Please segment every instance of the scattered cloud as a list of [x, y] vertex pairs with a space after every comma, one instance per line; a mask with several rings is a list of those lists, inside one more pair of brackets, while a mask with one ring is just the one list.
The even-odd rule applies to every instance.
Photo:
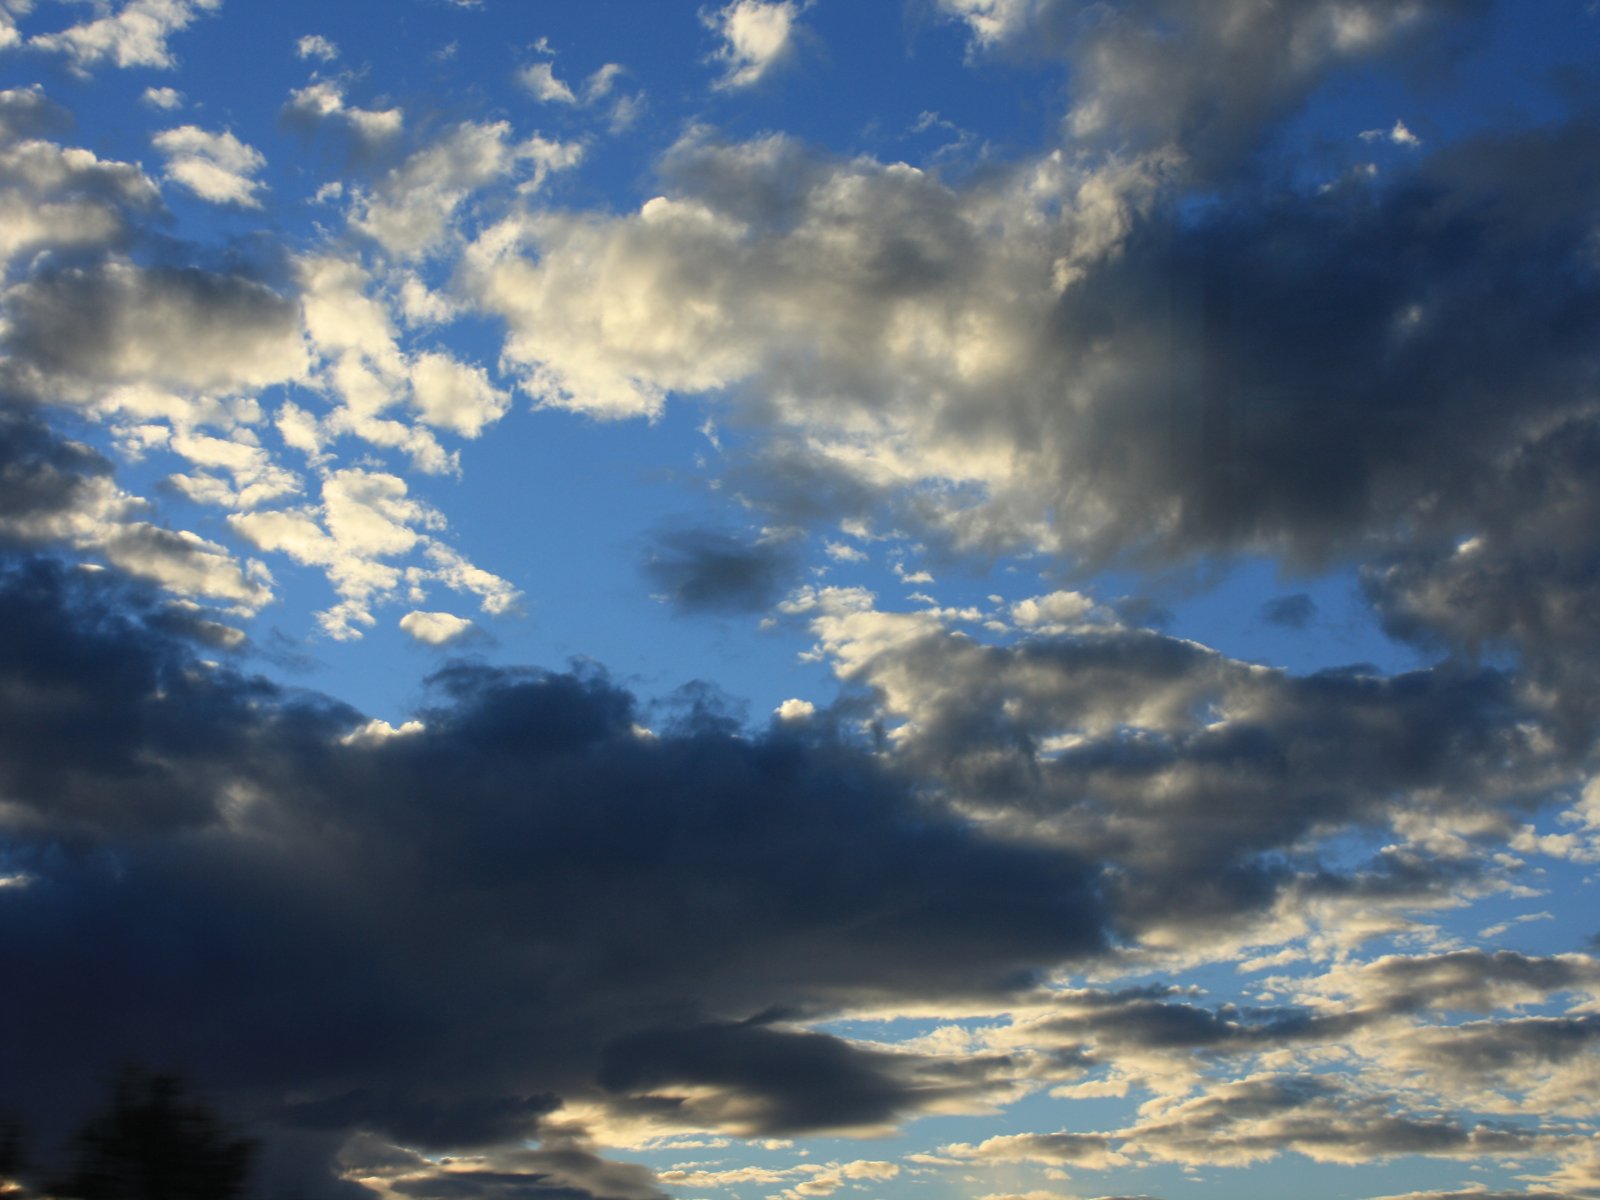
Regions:
[[331, 62], [339, 57], [339, 48], [334, 42], [320, 34], [308, 34], [299, 38], [296, 44], [296, 55], [302, 59], [314, 59], [321, 62]]
[[65, 54], [80, 73], [106, 62], [121, 68], [148, 67], [171, 69], [177, 62], [168, 45], [168, 38], [188, 27], [198, 16], [220, 9], [221, 0], [124, 0], [120, 8], [56, 33], [36, 35], [28, 44], [41, 50]]
[[547, 103], [576, 104], [577, 97], [569, 86], [554, 75], [553, 66], [548, 62], [543, 61], [530, 64], [519, 72], [519, 81], [535, 98]]
[[366, 109], [346, 104], [344, 85], [335, 80], [319, 80], [291, 92], [283, 111], [286, 122], [310, 131], [329, 121], [341, 126], [353, 135], [359, 147], [369, 151], [382, 146], [399, 135], [404, 127], [404, 114], [400, 108]]
[[804, 7], [793, 0], [736, 0], [720, 9], [703, 15], [706, 26], [719, 36], [723, 43], [712, 58], [723, 67], [724, 74], [715, 86], [722, 89], [739, 89], [755, 85], [793, 53], [797, 20]]
[[473, 621], [445, 612], [413, 611], [402, 617], [399, 623], [400, 628], [416, 640], [427, 645], [440, 646], [460, 640], [474, 629]]
[[1402, 121], [1397, 120], [1391, 129], [1376, 129], [1364, 131], [1358, 136], [1365, 142], [1384, 141], [1411, 149], [1422, 146], [1422, 139], [1415, 135]]
[[263, 185], [254, 177], [267, 165], [264, 156], [254, 148], [243, 143], [230, 131], [211, 133], [193, 125], [184, 125], [156, 134], [151, 141], [167, 160], [165, 177], [208, 202], [258, 209], [262, 204], [256, 193]]
[[182, 107], [186, 103], [182, 92], [170, 87], [147, 87], [141, 95], [142, 102], [152, 108], [163, 111], [173, 111]]
[[796, 579], [801, 566], [795, 548], [783, 536], [764, 536], [751, 539], [723, 531], [703, 529], [682, 529], [659, 532], [644, 561], [643, 569], [659, 595], [686, 613], [764, 612], [771, 608]]
[[1261, 618], [1270, 624], [1292, 629], [1305, 629], [1317, 615], [1318, 607], [1313, 599], [1306, 593], [1295, 593], [1275, 598], [1263, 604], [1261, 610]]

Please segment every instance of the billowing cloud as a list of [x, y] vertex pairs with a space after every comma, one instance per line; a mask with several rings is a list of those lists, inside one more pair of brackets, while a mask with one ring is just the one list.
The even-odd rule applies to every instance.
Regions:
[[[1302, 923], [1325, 901], [1378, 905], [1392, 886], [1391, 903], [1417, 902], [1437, 887], [1463, 887], [1462, 869], [1486, 869], [1522, 806], [1541, 795], [1554, 806], [1580, 776], [1578, 764], [1553, 746], [1535, 708], [1520, 708], [1508, 679], [1493, 671], [1444, 668], [1395, 677], [1336, 671], [1301, 678], [1234, 661], [1182, 639], [1114, 624], [1092, 624], [1001, 645], [985, 645], [930, 612], [884, 612], [859, 589], [823, 588], [799, 592], [784, 608], [809, 620], [821, 654], [845, 681], [872, 688], [880, 718], [903, 759], [943, 783], [953, 804], [1120, 867], [1109, 887], [1127, 929], [1148, 946], [1190, 953], [1217, 935], [1283, 941], [1292, 931], [1278, 923], [1290, 897]], [[1403, 857], [1375, 858], [1336, 887], [1312, 849], [1319, 836], [1356, 828], [1400, 832], [1427, 857], [1391, 880]], [[1467, 839], [1488, 836], [1478, 859]], [[1246, 932], [1254, 919], [1269, 923], [1253, 935]], [[1456, 837], [1454, 852], [1434, 859]]]
[[[961, 548], [1032, 546], [1092, 563], [1128, 557], [1180, 561], [1205, 552], [1251, 550], [1314, 566], [1354, 547], [1379, 548], [1398, 526], [1457, 533], [1475, 521], [1472, 498], [1509, 458], [1566, 412], [1579, 430], [1593, 371], [1585, 349], [1600, 305], [1587, 251], [1586, 184], [1564, 169], [1596, 136], [1581, 118], [1519, 142], [1517, 172], [1504, 169], [1508, 147], [1485, 139], [1432, 158], [1405, 184], [1376, 192], [1357, 182], [1308, 197], [1269, 189], [1224, 210], [1179, 218], [1149, 163], [1112, 160], [1093, 168], [1056, 155], [965, 190], [903, 165], [828, 161], [781, 137], [728, 145], [699, 130], [667, 155], [664, 193], [628, 216], [594, 219], [546, 213], [513, 218], [482, 237], [468, 258], [467, 286], [482, 308], [508, 321], [505, 354], [539, 402], [610, 417], [657, 413], [669, 393], [722, 393], [771, 436], [758, 465], [734, 478], [752, 501], [791, 507], [839, 496], [859, 518], [892, 504], [892, 519], [935, 531]], [[1486, 287], [1522, 297], [1488, 326], [1476, 299]], [[1445, 227], [1430, 219], [1441, 205], [1462, 216]]]
[[469, 438], [478, 436], [484, 427], [503, 416], [509, 405], [509, 397], [491, 384], [484, 369], [464, 364], [446, 355], [435, 352], [425, 352], [416, 357], [409, 368], [413, 403], [428, 424], [449, 429]]
[[4, 334], [6, 384], [47, 402], [80, 404], [105, 411], [152, 413], [182, 408], [187, 413], [206, 398], [233, 396], [303, 375], [309, 364], [294, 303], [250, 277], [186, 268], [144, 268], [114, 257], [95, 267], [44, 272], [13, 288], [6, 297], [11, 322]]
[[[92, 1085], [100, 1056], [138, 1029], [147, 1055], [198, 1048], [204, 1084], [245, 1102], [266, 1128], [378, 1132], [401, 1144], [470, 1147], [537, 1132], [557, 1096], [619, 1113], [754, 1131], [879, 1127], [905, 1112], [982, 1097], [1006, 1061], [880, 1052], [793, 1026], [773, 1013], [896, 997], [1006, 995], [1042, 964], [1096, 952], [1102, 914], [1082, 865], [1069, 855], [991, 839], [919, 802], [862, 747], [785, 731], [746, 739], [713, 722], [642, 738], [633, 699], [603, 678], [450, 666], [434, 678], [435, 700], [405, 736], [347, 738], [362, 722], [350, 709], [198, 662], [180, 634], [114, 581], [26, 561], [9, 567], [0, 590], [7, 703], [4, 820], [9, 856], [32, 881], [0, 896], [0, 920], [22, 988], [4, 989], [0, 1009], [35, 1032], [0, 1084], [0, 1103], [52, 1094], [64, 1111]], [[156, 976], [138, 966], [174, 944], [189, 948]], [[117, 1008], [89, 1020], [110, 993]]]

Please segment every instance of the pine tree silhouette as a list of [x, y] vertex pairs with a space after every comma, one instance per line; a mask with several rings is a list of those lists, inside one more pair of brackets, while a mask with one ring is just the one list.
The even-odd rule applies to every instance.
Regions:
[[129, 1069], [116, 1079], [110, 1109], [86, 1124], [74, 1140], [75, 1164], [69, 1176], [51, 1185], [52, 1194], [74, 1200], [232, 1200], [243, 1191], [255, 1145], [247, 1139], [235, 1138], [208, 1107], [188, 1095], [184, 1084], [175, 1076]]

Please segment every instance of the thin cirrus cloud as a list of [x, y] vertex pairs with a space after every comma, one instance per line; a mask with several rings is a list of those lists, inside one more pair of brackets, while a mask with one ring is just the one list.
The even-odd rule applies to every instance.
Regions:
[[[1600, 860], [1596, 375], [1595, 118], [1568, 90], [1476, 104], [1509, 2], [939, 0], [886, 42], [850, 7], [740, 0], [694, 12], [652, 6], [627, 40], [575, 12], [528, 31], [489, 4], [406, 5], [416, 54], [293, 10], [258, 73], [224, 84], [189, 60], [235, 35], [228, 4], [130, 0], [68, 22], [46, 5], [0, 5], [0, 864], [2, 1023], [31, 1037], [2, 1051], [0, 1098], [44, 1149], [66, 1143], [116, 1062], [183, 1070], [259, 1143], [260, 1187], [308, 1196], [621, 1197], [872, 1194], [1267, 1196], [1298, 1185], [1420, 1200], [1593, 1194], [1600, 970], [1582, 897]], [[870, 98], [826, 48], [868, 38], [883, 67]], [[805, 43], [818, 49], [806, 102], [764, 85]], [[972, 136], [904, 162], [935, 112]], [[1405, 87], [1404, 116], [1352, 99], [1356, 78]], [[1314, 647], [1302, 671], [1272, 661], [1286, 644]], [[72, 90], [33, 76], [65, 61]]]

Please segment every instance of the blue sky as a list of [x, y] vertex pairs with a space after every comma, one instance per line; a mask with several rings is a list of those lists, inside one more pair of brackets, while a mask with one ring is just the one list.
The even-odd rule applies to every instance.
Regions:
[[19, 987], [0, 987], [0, 1096], [46, 1167], [119, 1063], [178, 1073], [258, 1143], [258, 1194], [447, 1198], [922, 1196], [968, 1200], [1541, 1199], [1600, 1196], [1597, 721], [1600, 326], [1600, 14], [1583, 0], [970, 0], [713, 2], [0, 0], [0, 942]]

